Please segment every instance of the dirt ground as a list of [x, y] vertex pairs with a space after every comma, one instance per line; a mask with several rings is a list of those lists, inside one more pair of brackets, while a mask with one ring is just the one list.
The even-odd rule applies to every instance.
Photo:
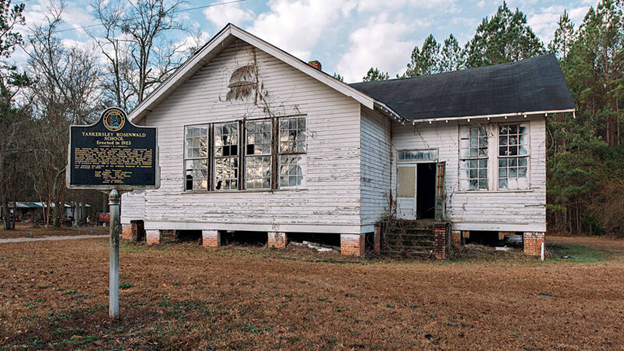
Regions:
[[108, 243], [106, 239], [0, 244], [0, 349], [219, 349], [404, 350], [408, 349], [455, 350], [509, 349], [514, 350], [624, 350], [624, 241], [595, 238], [568, 238], [550, 237], [547, 242], [554, 251], [545, 262], [525, 257], [520, 252], [500, 253], [488, 257], [482, 252], [447, 262], [422, 262], [346, 259], [332, 253], [324, 254], [312, 253], [303, 249], [271, 250], [263, 248], [229, 247], [209, 250], [190, 244], [147, 247], [140, 244], [123, 243], [121, 251], [121, 319], [113, 321], [108, 320]]
[[30, 223], [16, 223], [15, 230], [5, 230], [0, 228], [0, 239], [19, 238], [26, 238], [30, 237], [37, 238], [56, 236], [92, 235], [106, 235], [110, 232], [108, 227], [95, 226], [74, 228], [75, 227], [47, 228], [40, 226], [35, 227]]

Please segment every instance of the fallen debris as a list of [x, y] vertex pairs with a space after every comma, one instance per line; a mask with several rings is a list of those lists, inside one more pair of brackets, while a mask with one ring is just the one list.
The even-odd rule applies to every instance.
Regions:
[[327, 252], [337, 250], [339, 251], [339, 248], [336, 248], [325, 245], [322, 245], [317, 243], [306, 241], [304, 241], [300, 243], [298, 242], [292, 242], [291, 244], [295, 246], [302, 246], [317, 250], [319, 252]]

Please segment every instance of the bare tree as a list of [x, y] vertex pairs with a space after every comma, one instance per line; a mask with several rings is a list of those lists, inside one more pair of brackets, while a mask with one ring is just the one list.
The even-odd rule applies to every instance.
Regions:
[[53, 221], [56, 226], [60, 225], [64, 200], [66, 195], [65, 174], [67, 161], [68, 129], [70, 124], [85, 124], [93, 121], [97, 111], [101, 110], [100, 71], [97, 60], [91, 53], [91, 49], [66, 48], [55, 34], [58, 27], [62, 22], [63, 3], [50, 4], [49, 12], [46, 16], [46, 24], [33, 28], [28, 38], [26, 51], [29, 56], [30, 70], [37, 79], [29, 90], [32, 101], [32, 119], [28, 130], [32, 135], [30, 139], [35, 141], [30, 149], [34, 163], [29, 172], [34, 184], [34, 188], [42, 202], [55, 205], [53, 215], [49, 214], [52, 206], [48, 206], [44, 218], [46, 225]]
[[102, 25], [105, 30], [99, 35], [92, 33], [107, 61], [107, 70], [110, 74], [104, 85], [105, 89], [110, 93], [118, 106], [130, 110], [144, 99], [153, 88], [160, 83], [174, 70], [180, 65], [185, 57], [180, 49], [182, 47], [167, 37], [172, 31], [185, 31], [185, 27], [175, 16], [183, 0], [95, 0], [92, 5], [95, 9], [95, 16]]

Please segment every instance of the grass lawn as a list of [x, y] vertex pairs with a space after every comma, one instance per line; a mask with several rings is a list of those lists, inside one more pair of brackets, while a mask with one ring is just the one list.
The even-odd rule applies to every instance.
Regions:
[[624, 348], [624, 241], [595, 238], [570, 238], [548, 237], [548, 245], [556, 251], [544, 262], [515, 253], [507, 253], [488, 258], [480, 256], [445, 262], [420, 262], [352, 259], [333, 254], [319, 254], [300, 249], [272, 250], [261, 248], [228, 247], [209, 251], [190, 244], [150, 247], [122, 242], [120, 266], [120, 320], [108, 320], [108, 243], [106, 239], [0, 244], [0, 349], [251, 349], [369, 350], [442, 349], [592, 350]]

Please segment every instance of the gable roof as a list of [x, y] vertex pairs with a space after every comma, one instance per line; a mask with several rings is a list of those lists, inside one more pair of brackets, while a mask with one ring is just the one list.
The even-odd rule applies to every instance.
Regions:
[[554, 112], [572, 112], [576, 108], [563, 74], [554, 53], [516, 62], [446, 73], [383, 81], [354, 83], [352, 87], [384, 103], [406, 119], [414, 122], [447, 119], [507, 116]]
[[319, 70], [311, 66], [307, 63], [247, 32], [230, 23], [219, 32], [213, 38], [194, 54], [167, 79], [154, 90], [149, 96], [130, 112], [129, 117], [132, 122], [136, 123], [146, 116], [155, 107], [174, 92], [179, 86], [189, 79], [208, 62], [216, 56], [234, 40], [239, 39], [259, 49], [321, 82], [341, 93], [354, 99], [363, 105], [371, 109], [382, 107], [382, 112], [397, 119], [401, 120], [400, 116], [373, 98]]

